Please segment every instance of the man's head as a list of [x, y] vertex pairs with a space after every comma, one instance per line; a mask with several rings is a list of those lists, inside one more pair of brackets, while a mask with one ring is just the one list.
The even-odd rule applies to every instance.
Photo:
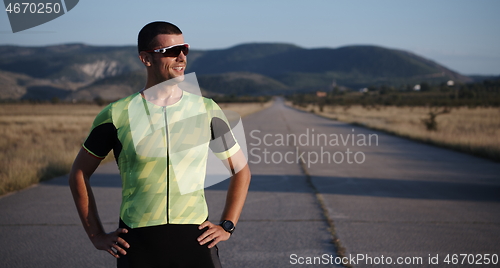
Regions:
[[139, 33], [138, 38], [138, 52], [150, 50], [159, 45], [156, 43], [155, 37], [160, 34], [182, 35], [182, 31], [175, 25], [168, 22], [156, 21], [157, 22], [152, 22], [144, 26]]
[[[167, 22], [156, 21], [148, 24], [141, 29], [138, 36], [138, 44], [139, 58], [147, 68], [148, 74], [148, 83], [155, 84], [177, 77], [183, 76], [187, 61], [188, 46], [184, 43], [184, 39], [181, 30], [176, 26]], [[160, 50], [169, 47], [173, 47], [173, 49], [167, 50]]]

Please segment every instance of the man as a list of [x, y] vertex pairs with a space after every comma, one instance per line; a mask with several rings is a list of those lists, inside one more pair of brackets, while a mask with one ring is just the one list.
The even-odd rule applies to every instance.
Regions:
[[[105, 250], [118, 259], [118, 267], [220, 267], [216, 244], [229, 239], [238, 221], [248, 190], [250, 179], [250, 172], [244, 156], [230, 129], [230, 125], [218, 106], [211, 100], [182, 90], [179, 84], [183, 82], [189, 49], [179, 28], [167, 22], [153, 22], [143, 27], [138, 36], [139, 57], [147, 71], [147, 81], [143, 90], [109, 105], [96, 117], [91, 131], [76, 158], [70, 174], [69, 183], [81, 221], [91, 241], [97, 249]], [[122, 202], [120, 210], [120, 227], [113, 232], [106, 233], [100, 221], [89, 181], [92, 174], [111, 149], [113, 151], [119, 167], [122, 180]], [[204, 196], [203, 181], [205, 177], [208, 146], [224, 163], [232, 173], [224, 210], [219, 225], [208, 221], [208, 212]]]

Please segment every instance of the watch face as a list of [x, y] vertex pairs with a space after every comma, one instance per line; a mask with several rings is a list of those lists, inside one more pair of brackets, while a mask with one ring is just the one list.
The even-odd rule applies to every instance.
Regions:
[[234, 224], [230, 221], [225, 221], [223, 224], [223, 228], [228, 231], [232, 230], [234, 226]]

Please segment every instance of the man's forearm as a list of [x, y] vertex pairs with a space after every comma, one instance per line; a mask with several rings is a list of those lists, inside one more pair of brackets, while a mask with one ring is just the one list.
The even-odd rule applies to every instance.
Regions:
[[126, 249], [131, 246], [122, 238], [118, 236], [122, 233], [127, 233], [126, 228], [118, 228], [116, 231], [106, 234], [98, 215], [96, 203], [89, 181], [90, 177], [100, 163], [100, 159], [94, 158], [88, 155], [85, 151], [81, 150], [74, 163], [69, 178], [69, 185], [82, 223], [87, 234], [94, 246], [98, 249], [106, 251], [116, 258], [119, 258], [119, 254], [126, 255]]
[[247, 196], [249, 186], [251, 178], [251, 174], [248, 165], [247, 165], [237, 173], [232, 176], [228, 190], [226, 200], [225, 206], [224, 210], [222, 214], [221, 220], [231, 220], [235, 225], [238, 221]]
[[85, 178], [81, 172], [76, 172], [76, 174], [70, 174], [70, 186], [78, 213], [80, 217], [83, 226], [87, 234], [91, 239], [96, 235], [104, 232], [103, 227], [98, 215], [97, 208], [93, 194], [89, 184], [89, 180]]

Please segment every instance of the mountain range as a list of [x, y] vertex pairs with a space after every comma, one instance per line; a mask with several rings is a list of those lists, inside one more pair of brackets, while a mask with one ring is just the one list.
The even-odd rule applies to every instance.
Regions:
[[[337, 48], [324, 48], [306, 49], [292, 44], [272, 43], [248, 43], [225, 49], [209, 50], [191, 50], [188, 56], [188, 66], [185, 73], [196, 72], [200, 87], [208, 94], [243, 95], [258, 95], [285, 94], [300, 92], [329, 91], [335, 85], [356, 90], [371, 85], [395, 85], [416, 84], [421, 82], [438, 83], [450, 80], [461, 82], [471, 82], [473, 78], [459, 74], [433, 61], [406, 51], [366, 45], [348, 46]], [[64, 44], [41, 47], [0, 46], [0, 99], [36, 99], [49, 100], [56, 97], [62, 100], [92, 100], [96, 98], [115, 100], [126, 96], [141, 89], [145, 83], [145, 69], [137, 57], [136, 46], [93, 46], [82, 44]]]

